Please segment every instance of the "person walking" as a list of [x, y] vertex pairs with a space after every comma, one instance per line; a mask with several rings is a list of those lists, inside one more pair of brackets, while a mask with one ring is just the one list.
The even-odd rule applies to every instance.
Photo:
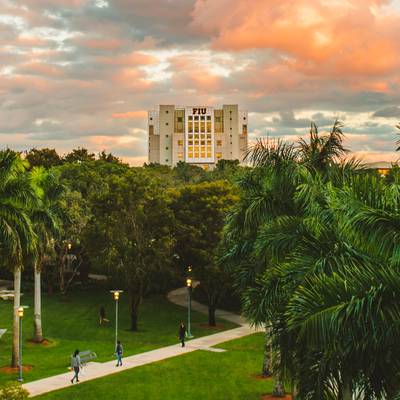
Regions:
[[107, 323], [110, 321], [106, 318], [106, 312], [104, 306], [101, 306], [100, 309], [100, 315], [99, 322], [101, 326], [104, 322]]
[[79, 383], [79, 377], [78, 377], [80, 370], [81, 366], [81, 362], [79, 354], [79, 350], [77, 348], [74, 353], [71, 359], [71, 368], [74, 372], [74, 375], [72, 379], [71, 378], [71, 383], [74, 383], [75, 378], [77, 383], [78, 381]]
[[186, 327], [183, 322], [181, 322], [179, 328], [179, 338], [181, 342], [181, 347], [185, 347], [186, 328]]
[[116, 367], [121, 366], [122, 366], [122, 361], [123, 349], [122, 345], [120, 341], [117, 341], [116, 351], [117, 363]]

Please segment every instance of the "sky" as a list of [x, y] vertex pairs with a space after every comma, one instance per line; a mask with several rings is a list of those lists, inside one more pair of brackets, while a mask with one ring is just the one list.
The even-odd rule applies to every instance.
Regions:
[[50, 147], [63, 154], [76, 147], [85, 147], [96, 153], [106, 149], [133, 165], [140, 165], [147, 160], [147, 111], [161, 104], [218, 106], [224, 104], [239, 104], [240, 108], [249, 112], [250, 140], [267, 135], [293, 141], [307, 133], [312, 119], [322, 131], [328, 131], [337, 117], [343, 122], [347, 146], [365, 161], [394, 161], [399, 157], [395, 152], [396, 126], [400, 121], [400, 0], [60, 0], [0, 0], [0, 146], [21, 150]]

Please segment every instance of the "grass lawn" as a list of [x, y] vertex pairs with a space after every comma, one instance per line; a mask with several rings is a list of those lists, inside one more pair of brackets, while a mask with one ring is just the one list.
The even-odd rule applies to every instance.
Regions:
[[225, 400], [260, 400], [261, 395], [272, 391], [272, 381], [256, 379], [256, 375], [260, 372], [263, 354], [263, 334], [255, 334], [217, 346], [229, 351], [222, 353], [214, 353], [206, 351], [198, 351], [116, 374], [111, 376], [75, 385], [69, 388], [37, 397], [38, 400], [51, 400], [66, 399], [85, 400], [100, 399], [115, 400], [119, 399], [152, 400], [202, 400], [206, 399]]
[[[115, 304], [110, 293], [106, 289], [89, 290], [75, 289], [66, 296], [56, 295], [43, 297], [42, 312], [44, 336], [51, 342], [48, 346], [34, 344], [29, 341], [33, 334], [33, 297], [32, 293], [26, 293], [22, 298], [22, 303], [31, 306], [25, 312], [23, 323], [23, 364], [32, 366], [31, 371], [24, 373], [24, 381], [30, 381], [65, 372], [70, 362], [70, 355], [75, 349], [95, 351], [98, 356], [97, 361], [102, 362], [113, 358], [115, 330], [114, 323], [115, 313]], [[185, 321], [187, 313], [185, 308], [171, 304], [163, 296], [154, 296], [146, 299], [141, 307], [139, 319], [139, 332], [129, 332], [129, 316], [126, 296], [122, 295], [119, 310], [119, 338], [124, 346], [124, 352], [126, 356], [177, 343], [178, 327], [180, 321]], [[0, 339], [0, 367], [9, 366], [11, 358], [12, 322], [12, 302], [0, 301], [0, 328], [7, 328], [8, 332]], [[222, 325], [217, 329], [211, 329], [206, 326], [207, 316], [194, 312], [192, 316], [193, 326], [192, 331], [196, 337], [207, 335], [223, 329], [229, 329], [236, 326], [228, 321], [217, 321]], [[106, 326], [99, 326], [98, 316], [101, 304], [105, 306], [107, 317], [112, 321]], [[0, 385], [10, 380], [15, 380], [15, 374], [8, 374], [0, 370]]]

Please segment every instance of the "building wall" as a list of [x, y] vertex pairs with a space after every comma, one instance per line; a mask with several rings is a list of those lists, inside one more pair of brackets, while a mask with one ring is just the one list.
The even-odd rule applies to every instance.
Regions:
[[160, 163], [166, 165], [172, 166], [172, 149], [174, 129], [175, 117], [174, 110], [175, 112], [175, 107], [172, 105], [161, 105], [160, 108], [159, 121], [160, 143]]
[[179, 161], [183, 161], [206, 168], [213, 168], [219, 159], [238, 160], [243, 161], [244, 155], [247, 149], [247, 128], [248, 124], [247, 113], [239, 110], [238, 105], [225, 105], [221, 108], [189, 106], [160, 105], [158, 110], [149, 111], [148, 123], [149, 133], [149, 162], [153, 162], [172, 166], [176, 165]]

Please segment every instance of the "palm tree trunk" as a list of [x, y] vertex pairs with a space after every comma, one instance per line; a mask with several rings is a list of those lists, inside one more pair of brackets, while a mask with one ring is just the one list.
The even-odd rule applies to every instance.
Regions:
[[342, 395], [342, 399], [345, 400], [352, 400], [353, 396], [352, 397], [352, 392], [349, 384], [344, 384], [343, 386]]
[[277, 376], [275, 382], [273, 390], [272, 395], [276, 397], [286, 397], [286, 393], [284, 387], [283, 382], [281, 378]]
[[216, 326], [215, 310], [216, 310], [215, 306], [210, 304], [208, 306], [208, 325], [211, 326]]
[[270, 377], [272, 376], [271, 367], [271, 362], [272, 362], [271, 358], [270, 343], [269, 330], [266, 324], [265, 327], [264, 348], [264, 354], [262, 370], [262, 376], [266, 378], [266, 377]]
[[21, 269], [19, 266], [14, 272], [14, 299], [13, 322], [13, 335], [12, 352], [11, 367], [16, 368], [19, 364], [20, 357], [19, 350], [19, 319], [18, 315], [17, 310], [20, 306], [21, 288]]
[[40, 344], [43, 340], [42, 323], [41, 316], [41, 272], [38, 267], [36, 263], [34, 271], [34, 341]]

